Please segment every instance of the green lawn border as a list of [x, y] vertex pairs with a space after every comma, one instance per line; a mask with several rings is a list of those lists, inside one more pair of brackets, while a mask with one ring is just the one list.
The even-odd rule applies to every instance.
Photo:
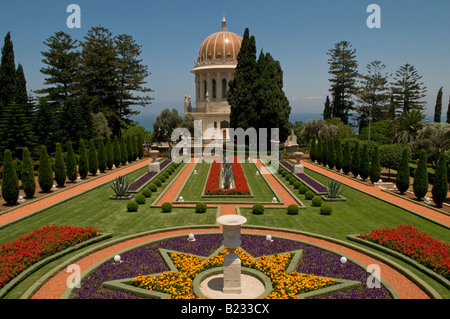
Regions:
[[[151, 204], [150, 206], [151, 208], [160, 207], [155, 204], [163, 197], [165, 193], [175, 181], [187, 166], [186, 163], [182, 162], [180, 162], [178, 167], [177, 170], [179, 167], [179, 171], [177, 173], [167, 185], [162, 189], [160, 193], [157, 197]], [[183, 187], [186, 181], [186, 179], [183, 183], [182, 187], [180, 189]], [[175, 198], [179, 198], [178, 197], [179, 192], [178, 192]]]
[[[444, 224], [421, 214], [413, 211], [398, 204], [393, 203], [385, 199], [379, 197], [375, 195], [357, 188], [357, 187], [352, 186], [345, 183], [342, 183], [347, 187], [349, 187], [353, 189], [377, 199], [401, 209], [417, 216], [427, 220], [438, 225], [447, 229], [450, 229], [450, 226]], [[332, 179], [332, 178], [320, 172], [305, 167], [305, 168], [325, 177], [325, 178]]]
[[[146, 160], [148, 160], [148, 158], [143, 158], [139, 160], [132, 164], [130, 163], [127, 165], [123, 165], [119, 166], [119, 168], [109, 170], [105, 174], [105, 172], [98, 175], [94, 176], [91, 175], [92, 178], [88, 179], [83, 179], [79, 182], [73, 183], [74, 184], [69, 186], [65, 185], [64, 189], [55, 193], [50, 193], [46, 195], [39, 198], [29, 199], [27, 199], [25, 203], [10, 208], [4, 211], [1, 211], [0, 214], [1, 215], [14, 211], [14, 210], [19, 208], [41, 200], [43, 200], [49, 197], [68, 190], [73, 187], [87, 183], [101, 177], [106, 176], [119, 170], [127, 168], [131, 165], [135, 165]], [[67, 182], [64, 184], [68, 184], [69, 182], [65, 181]], [[135, 172], [133, 171], [128, 174]], [[1, 230], [2, 226], [0, 226]], [[47, 206], [50, 207], [52, 206]]]
[[450, 281], [428, 268], [424, 266], [418, 262], [398, 252], [383, 246], [357, 237], [358, 235], [354, 234], [345, 236], [350, 240], [375, 249], [401, 260], [411, 265], [420, 271], [426, 273], [430, 277], [431, 277], [440, 283], [448, 289], [450, 289]]
[[80, 249], [113, 237], [111, 233], [101, 233], [101, 235], [87, 240], [73, 246], [70, 246], [63, 250], [55, 254], [45, 258], [27, 268], [0, 289], [0, 299], [2, 299], [14, 288], [19, 284], [26, 278], [41, 268], [50, 263], [68, 254]]
[[[51, 208], [55, 207], [75, 198], [83, 195], [93, 190], [104, 186], [111, 181], [108, 181], [93, 187], [89, 189], [59, 201], [56, 203], [49, 205], [44, 208], [40, 209], [21, 217], [9, 222], [2, 225], [0, 225], [0, 230], [14, 224], [22, 221], [28, 218], [32, 217], [45, 211]], [[139, 167], [125, 175], [129, 175], [133, 173], [137, 170], [141, 169], [144, 167]], [[48, 196], [47, 196], [37, 199], [38, 200], [44, 199], [48, 197]], [[91, 180], [87, 180], [82, 183], [86, 182], [93, 181]], [[53, 194], [49, 194], [49, 196], [51, 196], [55, 194]]]

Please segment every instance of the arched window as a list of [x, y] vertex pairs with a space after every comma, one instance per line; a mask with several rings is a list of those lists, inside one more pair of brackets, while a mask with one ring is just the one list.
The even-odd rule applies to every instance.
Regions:
[[203, 98], [206, 99], [207, 89], [207, 84], [206, 79], [203, 83], [204, 87], [204, 93]]
[[217, 122], [214, 122], [214, 129], [217, 129]]
[[217, 98], [216, 82], [213, 78], [212, 83], [212, 98], [215, 99]]
[[222, 98], [225, 99], [227, 98], [228, 85], [226, 79], [223, 79], [222, 82]]

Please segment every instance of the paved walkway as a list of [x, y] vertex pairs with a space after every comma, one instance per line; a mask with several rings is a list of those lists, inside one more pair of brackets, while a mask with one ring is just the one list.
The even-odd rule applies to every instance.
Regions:
[[112, 180], [121, 175], [127, 174], [147, 165], [150, 163], [151, 159], [146, 159], [136, 163], [132, 163], [114, 170], [105, 174], [105, 173], [93, 179], [82, 182], [78, 185], [72, 186], [43, 198], [38, 199], [30, 203], [19, 206], [0, 215], [0, 226], [45, 208], [86, 191]]
[[[288, 232], [272, 231], [270, 233], [276, 241], [276, 236], [280, 236], [300, 240], [309, 243], [315, 244], [333, 249], [338, 252], [343, 256], [349, 257], [366, 266], [376, 264], [380, 266], [381, 277], [399, 294], [402, 299], [430, 299], [428, 295], [419, 287], [398, 271], [376, 259], [367, 256], [357, 251], [351, 249], [344, 246], [308, 236]], [[183, 235], [187, 237], [189, 233], [204, 233], [219, 232], [218, 228], [213, 229], [209, 228], [205, 229], [187, 229], [170, 232], [164, 232], [148, 235], [123, 242], [95, 252], [75, 262], [80, 268], [82, 273], [106, 258], [110, 258], [122, 250], [131, 248], [143, 243], [168, 236]], [[60, 299], [67, 288], [67, 279], [71, 274], [64, 269], [49, 280], [33, 295], [32, 299]], [[266, 235], [268, 230], [248, 229], [243, 228], [242, 233], [248, 233], [262, 235]]]
[[426, 217], [439, 222], [450, 227], [450, 216], [424, 206], [391, 194], [381, 190], [379, 187], [366, 185], [346, 176], [336, 173], [324, 168], [306, 161], [302, 161], [302, 164], [307, 168], [336, 180], [377, 197], [415, 212]]

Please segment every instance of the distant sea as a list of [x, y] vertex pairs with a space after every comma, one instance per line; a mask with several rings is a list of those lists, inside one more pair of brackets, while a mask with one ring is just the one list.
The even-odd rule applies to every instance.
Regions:
[[[132, 118], [131, 119], [140, 123], [138, 124], [142, 126], [148, 131], [153, 131], [153, 124], [159, 114], [160, 113], [142, 113]], [[290, 113], [289, 121], [293, 123], [297, 121], [301, 121], [306, 122], [309, 120], [319, 119], [322, 118], [322, 114], [318, 113], [292, 113], [291, 115]]]

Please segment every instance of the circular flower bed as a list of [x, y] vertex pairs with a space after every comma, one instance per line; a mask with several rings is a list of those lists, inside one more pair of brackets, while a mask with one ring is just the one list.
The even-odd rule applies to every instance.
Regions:
[[[158, 251], [161, 248], [199, 256], [208, 257], [222, 245], [223, 234], [200, 234], [195, 236], [197, 241], [188, 241], [185, 236], [166, 239], [155, 243], [150, 243], [121, 254], [122, 263], [116, 263], [112, 260], [104, 263], [83, 280], [80, 288], [75, 288], [71, 298], [76, 299], [138, 299], [134, 295], [120, 291], [112, 291], [101, 288], [101, 284], [106, 281], [137, 277], [141, 274], [153, 274], [167, 272], [168, 268]], [[264, 255], [280, 254], [295, 250], [302, 249], [303, 253], [296, 271], [299, 275], [303, 274], [360, 281], [361, 285], [342, 291], [336, 291], [326, 296], [319, 296], [315, 298], [363, 299], [389, 299], [393, 297], [387, 288], [382, 285], [381, 288], [373, 289], [367, 287], [366, 282], [370, 274], [363, 268], [349, 261], [343, 265], [340, 261], [340, 256], [336, 253], [297, 241], [293, 240], [277, 238], [272, 242], [267, 241], [265, 236], [242, 235], [242, 241], [241, 248], [253, 257], [257, 258]]]

